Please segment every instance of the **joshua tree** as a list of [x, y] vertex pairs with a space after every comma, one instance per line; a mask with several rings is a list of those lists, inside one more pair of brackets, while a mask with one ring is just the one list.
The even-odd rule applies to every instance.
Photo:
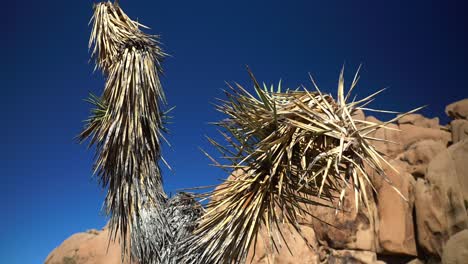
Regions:
[[[90, 144], [96, 146], [96, 158], [94, 169], [98, 176], [103, 187], [108, 189], [104, 208], [110, 216], [111, 239], [115, 239], [119, 231], [124, 254], [128, 251], [127, 243], [134, 242], [136, 255], [150, 255], [146, 250], [154, 250], [139, 239], [138, 232], [143, 231], [134, 224], [140, 221], [148, 210], [152, 210], [152, 221], [163, 227], [167, 225], [162, 213], [167, 199], [162, 187], [161, 173], [158, 163], [161, 159], [161, 140], [164, 140], [164, 114], [160, 106], [166, 102], [159, 78], [162, 72], [161, 61], [166, 55], [160, 48], [157, 36], [148, 35], [140, 30], [141, 24], [130, 19], [122, 10], [117, 3], [104, 2], [94, 5], [93, 26], [89, 46], [92, 50], [92, 56], [96, 62], [96, 67], [101, 70], [106, 79], [104, 91], [100, 97], [91, 96], [89, 100], [95, 106], [84, 130], [79, 136], [80, 142], [90, 137]], [[154, 234], [158, 241], [165, 241], [169, 235], [164, 228]]]
[[102, 186], [107, 189], [104, 209], [110, 217], [111, 239], [120, 238], [123, 254], [129, 253], [141, 263], [242, 263], [262, 226], [269, 234], [272, 249], [281, 238], [280, 222], [290, 223], [300, 234], [299, 215], [314, 215], [307, 208], [308, 204], [328, 206], [336, 204], [336, 209], [340, 211], [346, 191], [353, 188], [357, 209], [363, 201], [366, 206], [368, 191], [374, 187], [367, 168], [374, 170], [387, 181], [383, 167], [391, 166], [373, 146], [372, 141], [381, 139], [372, 138], [368, 134], [397, 119], [379, 124], [353, 118], [357, 110], [372, 110], [365, 107], [381, 90], [363, 99], [350, 98], [359, 78], [357, 72], [349, 90], [345, 94], [343, 70], [340, 74], [336, 100], [331, 95], [322, 93], [313, 80], [315, 91], [304, 89], [282, 91], [281, 83], [275, 88], [261, 87], [249, 70], [256, 93], [256, 97], [240, 85], [231, 86], [217, 109], [228, 117], [217, 123], [226, 143], [209, 140], [220, 152], [225, 160], [224, 164], [219, 163], [208, 155], [219, 167], [236, 176], [228, 179], [219, 188], [197, 197], [211, 200], [206, 211], [190, 194], [181, 193], [169, 200], [163, 189], [159, 161], [165, 162], [161, 155], [161, 143], [164, 139], [166, 114], [162, 109], [166, 102], [159, 78], [162, 72], [161, 63], [166, 55], [160, 48], [159, 37], [142, 32], [140, 28], [144, 26], [126, 16], [116, 1], [99, 3], [94, 6], [93, 25], [89, 46], [97, 67], [107, 79], [102, 96], [91, 95], [89, 101], [95, 106], [80, 137], [80, 142], [90, 138], [90, 145], [96, 145], [96, 157], [94, 168]]
[[114, 240], [119, 236], [122, 249], [122, 259], [128, 253], [142, 264], [149, 263], [176, 263], [177, 245], [193, 231], [196, 220], [201, 216], [203, 209], [190, 194], [180, 193], [169, 200], [163, 189], [159, 160], [167, 164], [161, 156], [161, 141], [166, 141], [163, 134], [166, 132], [165, 123], [169, 116], [162, 109], [166, 102], [159, 78], [162, 72], [161, 63], [166, 54], [160, 49], [158, 36], [148, 35], [140, 30], [143, 25], [130, 19], [122, 10], [116, 1], [99, 3], [94, 6], [93, 25], [89, 46], [92, 50], [92, 56], [96, 61], [96, 68], [100, 69], [106, 78], [106, 83], [103, 94], [99, 96], [91, 95], [88, 101], [94, 105], [91, 116], [88, 120], [84, 130], [79, 136], [80, 142], [90, 138], [90, 145], [96, 145], [96, 158], [94, 169], [99, 177], [102, 186], [108, 190], [104, 206], [107, 213], [110, 217], [110, 239]]

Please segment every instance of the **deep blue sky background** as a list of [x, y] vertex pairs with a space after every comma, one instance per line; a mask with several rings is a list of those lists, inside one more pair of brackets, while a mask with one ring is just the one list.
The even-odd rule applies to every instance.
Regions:
[[[240, 1], [183, 1], [121, 0], [121, 5], [129, 16], [152, 28], [151, 33], [161, 34], [165, 50], [173, 56], [164, 63], [166, 73], [163, 82], [170, 105], [176, 105], [174, 124], [170, 126], [172, 149], [165, 148], [166, 158], [175, 169], [173, 173], [165, 171], [165, 188], [169, 193], [181, 188], [217, 183], [216, 179], [225, 177], [221, 170], [208, 166], [209, 160], [198, 150], [199, 146], [209, 149], [203, 135], [216, 135], [215, 128], [206, 123], [220, 118], [211, 105], [215, 97], [222, 97], [221, 89], [225, 87], [224, 81], [236, 81], [251, 88], [244, 66], [248, 63], [260, 81], [277, 83], [281, 77], [284, 84], [294, 88], [301, 84], [309, 85], [308, 72], [313, 74], [324, 91], [334, 93], [340, 68], [345, 62], [348, 80], [358, 65], [363, 62], [362, 80], [357, 93], [362, 96], [383, 87], [390, 86], [374, 107], [404, 111], [428, 103], [423, 115], [442, 117], [443, 124], [448, 121], [443, 111], [446, 104], [468, 96], [466, 85], [468, 51], [466, 7], [456, 1], [341, 1]], [[93, 152], [72, 140], [80, 131], [90, 106], [83, 101], [89, 92], [100, 93], [104, 84], [99, 72], [93, 73], [93, 65], [88, 63], [89, 56], [87, 44], [90, 31], [88, 21], [92, 13], [92, 1], [5, 1], [2, 6], [1, 121], [1, 170], [0, 263], [42, 263], [50, 251], [73, 233], [104, 226], [106, 218], [99, 213], [103, 196], [91, 174]]]

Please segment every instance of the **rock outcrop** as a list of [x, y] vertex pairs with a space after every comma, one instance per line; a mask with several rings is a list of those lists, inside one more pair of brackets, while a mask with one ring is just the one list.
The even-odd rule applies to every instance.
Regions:
[[446, 144], [445, 146], [443, 142], [431, 140], [423, 140], [409, 146], [407, 150], [406, 150], [398, 156], [400, 160], [405, 163], [403, 166], [403, 170], [411, 174], [415, 177], [423, 177], [426, 173], [427, 167], [430, 162], [437, 154], [446, 149]]
[[401, 133], [401, 140], [402, 138], [401, 144], [403, 144], [403, 149], [410, 147], [413, 144], [420, 141], [427, 140], [439, 141], [446, 146], [450, 142], [452, 137], [450, 133], [446, 131], [439, 129], [430, 128], [417, 126], [409, 124], [403, 124], [399, 126]]
[[454, 119], [464, 119], [468, 120], [468, 98], [461, 100], [453, 103], [447, 106], [445, 111], [448, 116]]
[[[109, 231], [107, 227], [105, 227], [101, 230], [90, 230], [82, 233], [78, 233], [73, 235], [67, 239], [59, 246], [52, 251], [45, 260], [45, 264], [69, 264], [114, 263], [121, 263], [121, 250], [118, 241], [109, 243]], [[130, 264], [129, 259], [125, 259], [122, 263], [125, 264]]]
[[[462, 168], [468, 160], [468, 141], [463, 141], [457, 143], [442, 151], [429, 163], [425, 179], [418, 179], [416, 190], [416, 198], [417, 202], [416, 209], [419, 244], [423, 249], [432, 254], [442, 255], [442, 247], [449, 237], [464, 229], [468, 228], [466, 205], [464, 197], [465, 189], [465, 182], [468, 178], [467, 171]], [[456, 161], [464, 158], [463, 162]], [[452, 153], [457, 152], [456, 156]], [[465, 152], [459, 150], [461, 149], [465, 150]]]
[[459, 119], [461, 120], [454, 120], [450, 123], [452, 135], [452, 142], [455, 143], [463, 140], [468, 138], [468, 120], [463, 120]]
[[439, 127], [439, 118], [434, 118], [430, 119], [426, 118], [420, 114], [409, 114], [402, 117], [397, 121], [399, 125], [404, 124], [409, 124], [421, 127], [436, 129], [440, 128]]

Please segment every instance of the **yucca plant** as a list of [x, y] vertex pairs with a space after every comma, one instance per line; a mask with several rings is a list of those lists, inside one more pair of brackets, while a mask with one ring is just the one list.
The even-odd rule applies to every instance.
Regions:
[[379, 128], [391, 129], [385, 126], [396, 119], [380, 124], [352, 118], [357, 110], [372, 110], [365, 107], [380, 91], [359, 100], [351, 97], [351, 93], [356, 86], [359, 77], [357, 72], [347, 93], [345, 93], [343, 71], [340, 73], [336, 101], [331, 95], [322, 93], [311, 77], [315, 88], [313, 92], [303, 89], [281, 91], [281, 82], [276, 89], [261, 87], [253, 75], [249, 70], [256, 92], [256, 96], [250, 93], [240, 85], [230, 86], [225, 98], [216, 108], [227, 117], [216, 124], [221, 128], [220, 132], [226, 143], [220, 143], [210, 138], [209, 140], [221, 154], [224, 161], [220, 163], [207, 154], [215, 165], [227, 171], [231, 176], [215, 190], [198, 196], [204, 199], [211, 199], [207, 211], [200, 220], [192, 236], [186, 240], [184, 250], [198, 258], [185, 257], [182, 263], [241, 263], [245, 261], [247, 254], [261, 227], [269, 234], [271, 249], [275, 249], [282, 241], [280, 223], [290, 223], [300, 233], [299, 219], [307, 215], [313, 216], [313, 212], [306, 209], [308, 204], [331, 206], [337, 204], [336, 209], [340, 210], [346, 191], [353, 187], [357, 209], [361, 201], [368, 202], [367, 186], [374, 187], [367, 168], [371, 168], [387, 181], [391, 183], [384, 173], [384, 166], [391, 166], [382, 155], [373, 146], [372, 142], [379, 139], [370, 137], [369, 134]]
[[[162, 106], [166, 102], [159, 78], [162, 71], [161, 62], [166, 55], [161, 49], [158, 36], [149, 35], [140, 30], [143, 25], [130, 19], [122, 10], [117, 3], [103, 2], [94, 5], [94, 14], [92, 18], [92, 31], [89, 44], [97, 68], [101, 70], [106, 80], [105, 88], [101, 96], [91, 96], [89, 100], [95, 107], [79, 137], [80, 142], [90, 138], [90, 145], [96, 146], [96, 152], [94, 168], [103, 188], [107, 189], [104, 207], [106, 212], [110, 217], [111, 238], [115, 239], [119, 234], [123, 253], [129, 252], [128, 243], [133, 242], [136, 247], [132, 250], [138, 257], [149, 256], [148, 251], [155, 251], [151, 241], [143, 240], [142, 227], [135, 225], [151, 211], [151, 221], [161, 227], [167, 226], [163, 212], [167, 197], [163, 190], [159, 161], [163, 160], [161, 156], [161, 145], [165, 130]], [[170, 231], [163, 228], [153, 236], [158, 236], [158, 241], [165, 241]]]

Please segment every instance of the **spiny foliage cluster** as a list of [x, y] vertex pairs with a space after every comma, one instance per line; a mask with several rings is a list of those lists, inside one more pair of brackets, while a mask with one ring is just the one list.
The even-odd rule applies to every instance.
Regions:
[[[95, 107], [79, 137], [80, 142], [90, 138], [90, 145], [96, 145], [96, 154], [94, 168], [102, 186], [108, 190], [105, 201], [105, 209], [110, 218], [111, 238], [115, 239], [120, 230], [123, 252], [127, 252], [128, 233], [141, 216], [144, 209], [153, 208], [158, 212], [162, 212], [166, 196], [163, 190], [160, 169], [158, 163], [161, 158], [161, 139], [164, 139], [164, 116], [160, 106], [166, 102], [159, 78], [162, 72], [161, 61], [166, 55], [159, 46], [158, 36], [147, 35], [139, 29], [144, 26], [130, 19], [116, 3], [104, 2], [95, 5], [92, 20], [92, 31], [89, 44], [97, 68], [101, 70], [106, 79], [104, 91], [100, 97], [92, 96], [89, 100]], [[159, 226], [164, 226], [166, 221], [163, 217], [153, 215], [155, 221], [160, 221]], [[160, 240], [164, 241], [167, 232], [159, 232]]]
[[[132, 256], [139, 260], [139, 263], [154, 264], [180, 264], [179, 259], [187, 253], [179, 251], [181, 243], [191, 236], [198, 220], [204, 212], [203, 207], [195, 200], [193, 195], [181, 192], [165, 202], [162, 212], [156, 207], [144, 208], [141, 213], [141, 216], [132, 228]], [[158, 221], [161, 217], [161, 213], [167, 222], [163, 225]], [[157, 235], [162, 232], [166, 232], [168, 234], [164, 236]], [[165, 239], [161, 241], [161, 236]], [[197, 258], [197, 256], [192, 256], [192, 258]]]
[[280, 223], [290, 223], [300, 234], [299, 219], [313, 213], [306, 210], [304, 205], [311, 204], [327, 206], [326, 201], [338, 201], [338, 210], [348, 189], [353, 188], [357, 209], [361, 201], [367, 202], [368, 186], [374, 188], [366, 167], [371, 168], [388, 181], [382, 167], [390, 165], [373, 146], [372, 141], [381, 139], [371, 138], [369, 134], [379, 128], [388, 128], [384, 125], [395, 120], [382, 124], [356, 119], [352, 116], [359, 110], [370, 110], [365, 107], [380, 91], [360, 100], [352, 99], [351, 94], [359, 78], [357, 72], [347, 94], [344, 90], [343, 70], [339, 79], [336, 102], [329, 94], [323, 94], [313, 80], [316, 91], [311, 92], [306, 89], [281, 91], [281, 84], [276, 88], [261, 87], [250, 72], [257, 96], [251, 94], [238, 84], [226, 91], [226, 98], [217, 106], [217, 110], [226, 115], [225, 119], [217, 123], [225, 143], [220, 143], [208, 138], [221, 154], [224, 160], [223, 165], [208, 155], [217, 166], [228, 171], [233, 176], [212, 192], [200, 196], [212, 199], [206, 213], [202, 217], [193, 235], [186, 242], [186, 249], [190, 256], [196, 252], [197, 259], [185, 259], [184, 263], [241, 263], [245, 260], [251, 244], [256, 240], [261, 226], [267, 229], [273, 249], [281, 240]]

